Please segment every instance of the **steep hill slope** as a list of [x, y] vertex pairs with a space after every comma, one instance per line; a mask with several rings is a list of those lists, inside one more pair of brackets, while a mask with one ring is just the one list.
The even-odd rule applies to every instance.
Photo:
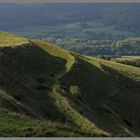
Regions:
[[[100, 59], [85, 56], [61, 49], [54, 45], [37, 40], [29, 40], [28, 43], [23, 43], [13, 46], [15, 47], [5, 45], [0, 47], [0, 106], [1, 110], [0, 121], [1, 126], [0, 131], [0, 136], [138, 136], [140, 131], [140, 126], [138, 125], [140, 121], [139, 111], [140, 103], [139, 104], [140, 96], [139, 94], [140, 90], [140, 69], [138, 68]], [[8, 124], [4, 123], [10, 119], [12, 121]], [[14, 116], [8, 114], [14, 114], [18, 114], [19, 117]], [[11, 128], [11, 130], [6, 131], [7, 128]], [[38, 121], [42, 125], [37, 125]], [[51, 121], [56, 123], [48, 123]], [[36, 128], [32, 128], [35, 124]], [[18, 121], [21, 122], [18, 126]]]

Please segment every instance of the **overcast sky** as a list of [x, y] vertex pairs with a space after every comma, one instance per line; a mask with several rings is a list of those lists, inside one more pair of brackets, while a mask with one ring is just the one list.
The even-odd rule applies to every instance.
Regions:
[[140, 2], [140, 0], [0, 0], [0, 3], [9, 3], [7, 2], [12, 3], [37, 3], [52, 2], [118, 2], [116, 3], [121, 2]]

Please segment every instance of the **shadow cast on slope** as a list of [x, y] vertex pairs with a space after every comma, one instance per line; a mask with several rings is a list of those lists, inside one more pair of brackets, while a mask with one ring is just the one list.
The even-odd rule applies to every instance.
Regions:
[[104, 65], [102, 65], [102, 68], [113, 77], [120, 83], [119, 92], [113, 96], [109, 98], [107, 103], [106, 104], [115, 112], [116, 112], [125, 123], [128, 127], [133, 128], [135, 129], [138, 134], [140, 131], [140, 110], [139, 112], [140, 104], [140, 82], [136, 81], [133, 80], [127, 77], [120, 73], [116, 70], [114, 70]]
[[[126, 136], [130, 135], [122, 128], [122, 126], [127, 127], [127, 124], [123, 123], [124, 120], [121, 120], [111, 112], [105, 110], [104, 107], [105, 104], [108, 104], [108, 101], [115, 95], [119, 95], [124, 92], [126, 92], [126, 90], [125, 89], [121, 89], [121, 83], [120, 83], [113, 77], [109, 74], [103, 71], [97, 67], [83, 60], [81, 60], [77, 58], [77, 62], [74, 66], [72, 70], [64, 75], [60, 80], [61, 88], [67, 92], [67, 93], [71, 93], [71, 94], [67, 94], [64, 96], [67, 96], [70, 101], [69, 103], [83, 115], [93, 122], [94, 123], [100, 128], [108, 132], [110, 132], [114, 135], [119, 135]], [[80, 97], [79, 97], [72, 95], [71, 90], [70, 92], [70, 87], [73, 86], [73, 85], [79, 87], [80, 91]], [[123, 102], [118, 102], [119, 106], [123, 106]], [[81, 105], [82, 107], [84, 109], [81, 109]]]
[[[42, 119], [59, 120], [63, 120], [63, 115], [58, 109], [50, 95], [52, 87], [55, 82], [55, 78], [58, 74], [66, 71], [65, 67], [66, 61], [66, 60], [51, 55], [46, 52], [35, 44], [27, 44], [29, 45], [24, 45], [14, 48], [1, 49], [0, 52], [1, 53], [0, 60], [0, 89], [4, 91], [9, 96], [10, 96], [15, 99], [17, 103], [19, 102], [36, 118]], [[14, 112], [17, 109], [13, 109]], [[25, 113], [26, 115], [26, 112], [22, 112], [20, 113]], [[19, 109], [20, 111], [20, 106]]]

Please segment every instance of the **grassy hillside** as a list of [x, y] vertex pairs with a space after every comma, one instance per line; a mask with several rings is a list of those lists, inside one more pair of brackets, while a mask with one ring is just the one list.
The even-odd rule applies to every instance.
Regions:
[[43, 41], [38, 40], [34, 40], [35, 45], [36, 44], [51, 55], [53, 55], [57, 57], [59, 57], [67, 61], [66, 65], [66, 69], [69, 70], [72, 66], [74, 63], [75, 59], [69, 52], [54, 45], [48, 43], [44, 43]]
[[116, 61], [120, 63], [127, 64], [125, 65], [130, 65], [138, 67], [140, 67], [140, 56], [122, 56], [122, 57], [114, 59], [114, 61]]
[[[136, 98], [139, 100], [139, 96], [138, 94], [140, 90], [139, 88], [139, 84], [134, 85], [135, 81], [130, 80], [127, 82], [120, 83], [123, 81], [116, 79], [117, 74], [112, 75], [112, 73], [107, 71], [103, 66], [106, 65], [107, 68], [109, 68], [109, 63], [111, 67], [111, 70], [115, 69], [117, 72], [121, 73], [125, 67], [123, 64], [118, 70], [119, 64], [115, 63], [116, 69], [112, 63], [112, 62], [101, 60], [95, 59], [97, 58], [92, 58], [80, 56], [76, 54], [76, 58], [78, 56], [78, 61], [75, 65], [74, 69], [64, 76], [63, 81], [63, 85], [65, 85], [65, 89], [66, 87], [69, 92], [69, 87], [74, 86], [72, 85], [79, 87], [80, 91], [80, 96], [78, 97], [81, 102], [90, 109], [90, 113], [91, 112], [94, 114], [90, 119], [95, 121], [97, 125], [104, 129], [104, 130], [108, 131], [113, 135], [128, 135], [129, 133], [127, 123], [125, 125], [123, 122], [124, 120], [119, 115], [124, 112], [127, 114], [131, 114], [130, 110], [128, 109], [129, 103], [128, 99], [130, 100], [132, 97], [132, 101], [133, 105], [132, 104], [131, 108], [133, 112], [133, 107], [135, 108]], [[134, 77], [139, 80], [140, 76], [140, 71], [138, 68], [138, 73], [134, 76], [131, 77], [133, 78]], [[121, 109], [122, 107], [122, 112], [117, 112], [117, 114], [115, 113], [116, 109]], [[132, 67], [132, 74], [136, 69]], [[113, 106], [109, 104], [111, 101], [112, 105], [114, 102], [114, 106]], [[128, 73], [123, 72], [124, 76]], [[136, 95], [131, 95], [135, 92]], [[125, 103], [126, 105], [123, 109], [124, 104]], [[127, 66], [125, 70], [128, 70]], [[131, 75], [130, 68], [129, 70], [130, 74]], [[129, 84], [130, 88], [129, 90], [128, 86]], [[135, 87], [132, 86], [137, 86], [135, 90]], [[83, 111], [82, 112], [84, 115]]]
[[19, 46], [20, 45], [29, 43], [28, 39], [21, 37], [17, 35], [15, 35], [8, 33], [4, 32], [0, 32], [0, 47], [6, 46], [4, 47], [8, 46], [6, 47], [10, 46], [11, 47]]
[[23, 137], [51, 137], [49, 136], [58, 137], [65, 137], [72, 136], [70, 137], [77, 136], [75, 137], [82, 136], [87, 136], [87, 134], [78, 130], [72, 128], [66, 125], [63, 125], [63, 124], [45, 121], [41, 121], [33, 119], [30, 118], [26, 116], [22, 116], [18, 114], [12, 113], [7, 113], [7, 111], [5, 111], [1, 110], [0, 113], [0, 136], [3, 137], [16, 137], [14, 136]]
[[[13, 48], [12, 46], [5, 49], [0, 49], [0, 107], [1, 111], [0, 120], [0, 135], [3, 136], [101, 136], [139, 136], [140, 128], [139, 124], [140, 120], [139, 112], [140, 102], [139, 103], [140, 98], [139, 94], [140, 88], [140, 69], [138, 68], [114, 62], [81, 55], [61, 49], [54, 45], [37, 40], [31, 40], [26, 45], [26, 43]], [[5, 46], [1, 47], [5, 48]]]

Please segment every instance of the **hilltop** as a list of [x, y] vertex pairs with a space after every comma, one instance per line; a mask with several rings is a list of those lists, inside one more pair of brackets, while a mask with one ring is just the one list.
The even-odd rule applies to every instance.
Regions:
[[[139, 136], [140, 128], [139, 124], [140, 120], [139, 112], [140, 102], [139, 103], [140, 97], [139, 93], [140, 89], [140, 68], [126, 65], [111, 61], [96, 58], [78, 54], [74, 52], [70, 52], [60, 48], [52, 44], [38, 40], [30, 40], [14, 35], [11, 36], [15, 38], [13, 41], [9, 39], [9, 33], [4, 34], [4, 38], [5, 42], [10, 42], [8, 48], [2, 42], [0, 46], [4, 49], [0, 49], [0, 122], [1, 126], [0, 131], [0, 136], [100, 136]], [[20, 44], [15, 42], [15, 40], [20, 40]], [[3, 33], [0, 34], [3, 38]]]
[[28, 39], [24, 38], [25, 37], [20, 37], [20, 36], [8, 33], [4, 32], [0, 32], [0, 47], [4, 47], [2, 46], [6, 47], [10, 46], [8, 47], [13, 47], [25, 44], [29, 43]]

